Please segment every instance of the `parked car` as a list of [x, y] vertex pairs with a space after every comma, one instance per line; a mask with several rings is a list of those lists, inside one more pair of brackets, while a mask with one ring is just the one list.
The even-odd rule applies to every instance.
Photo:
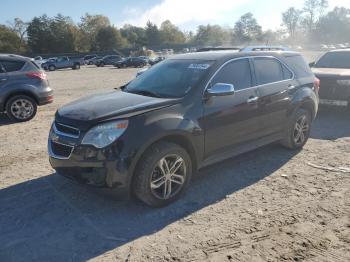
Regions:
[[50, 59], [46, 62], [42, 64], [42, 68], [45, 70], [54, 71], [57, 69], [60, 69], [71, 68], [74, 70], [78, 70], [84, 63], [82, 59], [70, 59], [70, 58], [66, 56], [61, 56], [63, 57], [59, 57], [56, 59]]
[[118, 68], [136, 67], [143, 67], [147, 65], [148, 64], [144, 59], [137, 57], [129, 57], [114, 63], [114, 66]]
[[90, 65], [89, 62], [91, 60], [97, 57], [98, 56], [94, 54], [92, 55], [85, 55], [83, 59], [85, 63], [85, 64]]
[[95, 65], [98, 67], [104, 67], [106, 65], [113, 65], [117, 62], [122, 60], [122, 57], [119, 55], [107, 55], [102, 58], [95, 61]]
[[41, 70], [39, 66], [30, 58], [14, 55], [0, 55], [0, 113], [6, 113], [11, 120], [21, 122], [31, 120], [36, 114], [37, 110], [37, 106], [47, 104], [53, 102], [53, 92], [49, 85], [45, 72]]
[[42, 58], [41, 56], [38, 56], [34, 58], [35, 63], [40, 67], [43, 66], [41, 65], [47, 61], [47, 60]]
[[103, 58], [99, 56], [96, 56], [96, 57], [86, 60], [86, 64], [89, 65], [95, 65], [97, 60], [99, 60]]
[[253, 51], [289, 51], [290, 49], [286, 47], [280, 46], [268, 46], [263, 45], [261, 46], [248, 46], [239, 50], [242, 52]]
[[189, 184], [193, 173], [198, 169], [276, 141], [291, 149], [301, 149], [308, 140], [312, 123], [318, 110], [318, 82], [303, 58], [298, 52], [280, 52], [241, 53], [227, 52], [209, 52], [185, 54], [172, 57], [152, 67], [126, 85], [122, 89], [83, 98], [60, 108], [56, 113], [49, 137], [48, 150], [52, 167], [61, 175], [93, 186], [112, 188], [117, 191], [134, 193], [138, 198], [151, 206], [158, 207], [169, 204], [177, 199]]
[[320, 97], [320, 104], [328, 105], [341, 106], [348, 106], [350, 109], [350, 49], [342, 49], [340, 50], [336, 50], [330, 51], [326, 53], [322, 56], [315, 62], [310, 64], [315, 75], [319, 78], [321, 82]]
[[152, 66], [166, 59], [165, 58], [165, 57], [160, 56], [153, 59], [150, 59], [149, 64]]

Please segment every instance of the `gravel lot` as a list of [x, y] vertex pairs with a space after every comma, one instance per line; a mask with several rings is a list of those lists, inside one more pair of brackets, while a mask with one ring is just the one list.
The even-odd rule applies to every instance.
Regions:
[[4, 116], [0, 118], [0, 261], [84, 261], [89, 259], [99, 261], [312, 261], [350, 261], [350, 123], [348, 114], [342, 110], [326, 109], [320, 112], [313, 128], [311, 139], [302, 151], [294, 152], [286, 150], [277, 145], [271, 145], [212, 166], [200, 171], [183, 197], [171, 206], [161, 209], [151, 209], [135, 201], [120, 200], [83, 186], [77, 185], [55, 174], [48, 162], [46, 145], [49, 128], [56, 108], [81, 96], [118, 87], [132, 78], [137, 73], [135, 69], [118, 70], [110, 67], [98, 68], [88, 66], [78, 71], [67, 70], [48, 73], [51, 85], [55, 90], [55, 102], [48, 106], [41, 107], [36, 118], [30, 122], [18, 124], [10, 123]]

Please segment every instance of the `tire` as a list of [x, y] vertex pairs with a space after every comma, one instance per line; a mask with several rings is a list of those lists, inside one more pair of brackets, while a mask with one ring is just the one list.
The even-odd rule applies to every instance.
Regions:
[[[287, 127], [285, 131], [285, 137], [281, 142], [282, 145], [289, 149], [301, 149], [305, 145], [308, 140], [310, 133], [312, 121], [311, 113], [308, 111], [304, 109], [298, 109], [290, 119], [287, 125]], [[298, 123], [298, 128], [297, 126]]]
[[48, 67], [49, 71], [55, 71], [56, 69], [57, 68], [53, 65], [51, 65]]
[[104, 67], [105, 65], [102, 61], [99, 65], [99, 67]]
[[[162, 207], [170, 204], [179, 198], [190, 182], [192, 174], [192, 162], [190, 157], [186, 150], [176, 144], [167, 142], [158, 142], [150, 147], [141, 158], [137, 166], [133, 186], [133, 191], [137, 198], [151, 207]], [[167, 177], [163, 175], [160, 166], [162, 160], [163, 171], [167, 169], [166, 166], [168, 165], [168, 170], [172, 168], [177, 168], [176, 174], [167, 173]], [[153, 183], [153, 189], [151, 185], [153, 181], [159, 183]], [[169, 183], [170, 185], [170, 191], [165, 189], [169, 189]]]
[[79, 70], [80, 68], [80, 64], [76, 64], [73, 66], [73, 70]]
[[33, 119], [36, 114], [37, 110], [37, 105], [36, 101], [32, 98], [26, 95], [17, 95], [13, 97], [12, 97], [7, 101], [6, 106], [6, 111], [7, 115], [12, 121], [19, 122], [24, 122]]

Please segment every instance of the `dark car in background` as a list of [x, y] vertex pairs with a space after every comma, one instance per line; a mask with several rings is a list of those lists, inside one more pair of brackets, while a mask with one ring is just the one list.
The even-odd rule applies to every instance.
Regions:
[[63, 57], [59, 57], [56, 59], [50, 59], [41, 65], [41, 66], [44, 70], [53, 71], [60, 69], [72, 68], [74, 70], [79, 70], [82, 64], [83, 65], [85, 63], [83, 59], [73, 59], [66, 56], [61, 56]]
[[209, 52], [186, 54], [172, 57], [150, 68], [119, 90], [95, 95], [80, 99], [60, 108], [57, 112], [49, 134], [48, 147], [51, 165], [59, 174], [87, 184], [123, 192], [131, 192], [150, 206], [160, 207], [175, 201], [188, 186], [193, 173], [198, 169], [276, 141], [291, 149], [301, 149], [308, 139], [313, 121], [318, 110], [318, 84], [308, 65], [298, 52], [277, 52]]
[[166, 57], [162, 57], [160, 56], [153, 59], [150, 59], [149, 62], [150, 65], [152, 66], [166, 59], [164, 58]]
[[11, 120], [21, 122], [31, 120], [36, 114], [38, 105], [44, 105], [53, 102], [53, 92], [49, 85], [46, 74], [35, 62], [33, 59], [15, 55], [0, 55], [0, 112], [6, 113]]
[[94, 57], [85, 61], [86, 64], [89, 65], [95, 65], [97, 60], [99, 60], [103, 58], [99, 56], [95, 56], [97, 57]]
[[98, 67], [104, 67], [106, 65], [113, 65], [117, 62], [122, 60], [122, 57], [119, 55], [107, 55], [100, 59], [98, 59], [95, 61], [95, 65]]
[[129, 57], [114, 63], [114, 66], [118, 68], [136, 67], [143, 67], [147, 65], [148, 64], [146, 60], [145, 62], [145, 59], [138, 57]]
[[320, 81], [321, 85], [320, 94], [319, 92], [320, 100], [320, 104], [325, 105], [329, 105], [346, 107], [350, 108], [350, 49], [341, 49], [339, 50], [329, 51], [322, 56], [315, 62], [310, 64], [315, 75]]
[[92, 64], [88, 63], [93, 59], [97, 57], [97, 55], [93, 54], [91, 55], [85, 55], [83, 59], [85, 63], [85, 64], [90, 65]]

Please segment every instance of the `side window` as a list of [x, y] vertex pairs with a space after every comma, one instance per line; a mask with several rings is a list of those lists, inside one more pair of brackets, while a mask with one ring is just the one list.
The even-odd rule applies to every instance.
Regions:
[[215, 76], [211, 84], [213, 85], [217, 83], [222, 83], [233, 84], [235, 88], [235, 90], [240, 90], [248, 88], [252, 86], [252, 80], [251, 73], [250, 64], [248, 59], [240, 59], [229, 63], [222, 68]]
[[282, 64], [282, 67], [284, 80], [288, 80], [293, 78], [293, 74], [286, 66]]
[[281, 63], [277, 60], [272, 58], [255, 58], [254, 60], [256, 76], [257, 77], [258, 85], [269, 84], [267, 83], [272, 83], [284, 80], [284, 76]]
[[8, 61], [4, 60], [6, 61], [1, 61], [1, 63], [6, 72], [13, 72], [18, 71], [22, 69], [25, 63], [26, 62], [20, 61]]

